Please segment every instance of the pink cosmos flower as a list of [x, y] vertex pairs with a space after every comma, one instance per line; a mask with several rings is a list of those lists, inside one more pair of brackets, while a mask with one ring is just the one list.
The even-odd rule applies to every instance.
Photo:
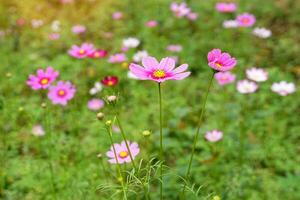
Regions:
[[226, 53], [222, 53], [220, 49], [214, 49], [210, 51], [207, 56], [208, 61], [208, 65], [215, 70], [224, 72], [232, 69], [237, 63], [236, 59], [235, 58], [230, 56], [230, 54]]
[[239, 26], [244, 27], [250, 27], [254, 25], [256, 21], [256, 19], [254, 15], [248, 13], [244, 13], [239, 15], [238, 15], [236, 19], [237, 23], [238, 21]]
[[194, 12], [189, 12], [191, 13], [188, 13], [186, 17], [190, 20], [193, 21], [194, 21], [198, 18], [198, 14]]
[[246, 72], [247, 78], [253, 81], [259, 82], [263, 82], [267, 80], [268, 78], [268, 72], [262, 69], [253, 67], [254, 68], [247, 69]]
[[121, 63], [126, 61], [127, 59], [126, 55], [122, 53], [118, 53], [110, 56], [108, 62], [111, 63]]
[[70, 83], [72, 82], [66, 81], [68, 82], [60, 81], [54, 86], [50, 86], [49, 88], [48, 97], [52, 102], [54, 104], [59, 104], [64, 106], [67, 105], [68, 101], [72, 99], [73, 98], [76, 91], [76, 90], [75, 86]]
[[285, 81], [280, 81], [282, 82], [274, 83], [272, 84], [271, 89], [272, 91], [277, 93], [278, 94], [282, 96], [286, 96], [290, 94], [295, 92], [296, 91], [295, 84], [293, 83], [289, 83]]
[[156, 27], [158, 24], [158, 22], [154, 20], [149, 20], [151, 21], [147, 21], [145, 24], [145, 26], [150, 27]]
[[102, 108], [103, 106], [104, 108], [104, 101], [100, 99], [90, 99], [92, 100], [88, 101], [88, 108], [91, 110], [96, 111]]
[[53, 41], [54, 40], [58, 40], [60, 38], [60, 34], [58, 33], [51, 33], [48, 35], [48, 39]]
[[115, 12], [112, 14], [112, 18], [115, 20], [118, 20], [122, 18], [123, 17], [123, 13], [121, 12]]
[[173, 44], [168, 46], [167, 45], [167, 50], [171, 52], [178, 52], [182, 51], [182, 46], [181, 45]]
[[238, 81], [237, 85], [237, 89], [239, 93], [246, 94], [253, 93], [258, 89], [258, 85], [254, 82], [246, 80], [240, 80], [242, 81]]
[[102, 49], [98, 49], [92, 52], [92, 53], [88, 55], [88, 57], [93, 58], [102, 58], [106, 56], [107, 55], [107, 51]]
[[75, 34], [82, 34], [86, 32], [86, 27], [83, 25], [76, 25], [72, 27], [72, 32]]
[[143, 67], [134, 63], [131, 63], [129, 67], [132, 74], [142, 80], [152, 80], [158, 82], [163, 82], [167, 80], [181, 80], [185, 78], [190, 75], [190, 72], [184, 72], [188, 69], [188, 64], [184, 64], [180, 66], [175, 69], [175, 60], [169, 57], [163, 58], [158, 64], [158, 61], [153, 57], [146, 57], [142, 59], [142, 61]]
[[29, 77], [27, 81], [27, 85], [28, 85], [34, 90], [45, 89], [49, 87], [53, 81], [55, 81], [58, 76], [59, 76], [59, 72], [54, 70], [52, 67], [46, 67], [48, 68], [44, 71], [43, 69], [38, 69], [36, 75], [29, 75]]
[[83, 43], [81, 46], [73, 45], [71, 49], [68, 52], [70, 56], [71, 54], [71, 56], [76, 58], [81, 59], [86, 57], [95, 51], [93, 44], [87, 43]]
[[222, 139], [223, 135], [223, 132], [217, 130], [214, 130], [210, 131], [205, 134], [205, 138], [210, 142], [216, 142]]
[[216, 6], [216, 10], [223, 13], [230, 13], [236, 11], [237, 7], [235, 3], [231, 3], [219, 2], [221, 3], [217, 3]]
[[39, 137], [42, 136], [46, 135], [45, 134], [45, 132], [43, 128], [40, 124], [35, 125], [32, 129], [32, 134]]
[[230, 83], [235, 81], [235, 77], [236, 77], [235, 75], [228, 71], [224, 72], [219, 72], [214, 75], [215, 78], [219, 84], [220, 85], [222, 86]]
[[187, 15], [191, 10], [189, 7], [187, 7], [186, 3], [180, 3], [180, 4], [173, 2], [170, 6], [171, 11], [172, 11], [177, 18], [181, 18]]
[[[108, 163], [109, 162], [112, 164], [116, 164], [117, 162], [120, 164], [126, 163], [130, 163], [131, 161], [131, 160], [125, 141], [121, 141], [123, 142], [121, 144], [117, 144], [117, 143], [113, 145], [116, 151], [116, 153], [117, 159], [115, 156], [114, 151], [112, 146], [109, 151], [105, 154], [109, 157]], [[138, 144], [134, 142], [132, 143], [128, 141], [127, 140], [132, 157], [133, 160], [139, 154], [140, 150]]]

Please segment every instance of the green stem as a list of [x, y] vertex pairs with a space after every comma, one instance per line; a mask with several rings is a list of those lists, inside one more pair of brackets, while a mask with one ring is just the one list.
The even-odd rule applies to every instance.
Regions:
[[163, 162], [164, 158], [163, 145], [163, 141], [162, 124], [162, 102], [161, 87], [161, 83], [158, 83], [159, 100], [159, 105], [160, 121], [160, 157], [161, 161], [160, 166], [160, 199], [162, 200], [163, 198]]
[[119, 175], [121, 179], [121, 185], [123, 190], [124, 198], [126, 200], [127, 200], [127, 196], [125, 187], [124, 183], [124, 179], [122, 174], [120, 165], [118, 159], [118, 158], [115, 147], [113, 142], [112, 135], [111, 126], [109, 127], [107, 127], [107, 132], [109, 136], [111, 144], [113, 149], [114, 155], [116, 159], [117, 164], [117, 168]]
[[204, 100], [202, 105], [202, 109], [200, 115], [197, 127], [196, 132], [194, 137], [192, 151], [188, 166], [187, 171], [185, 176], [186, 180], [185, 184], [184, 185], [181, 194], [181, 196], [183, 199], [185, 195], [184, 195], [188, 179], [189, 179], [191, 168], [195, 151], [196, 145], [198, 140], [199, 132], [200, 134], [200, 129], [202, 125], [203, 119], [205, 112], [206, 108], [206, 104], [208, 96], [212, 83], [215, 72], [214, 70], [210, 78], [208, 86], [206, 92]]

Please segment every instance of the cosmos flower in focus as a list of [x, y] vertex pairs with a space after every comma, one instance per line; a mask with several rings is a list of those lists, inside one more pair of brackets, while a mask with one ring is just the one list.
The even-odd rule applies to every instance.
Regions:
[[156, 27], [158, 24], [158, 22], [154, 20], [149, 20], [151, 21], [147, 21], [145, 24], [145, 26], [149, 27], [153, 28], [151, 27]]
[[248, 13], [245, 13], [238, 15], [236, 19], [236, 20], [238, 23], [240, 27], [250, 27], [254, 25], [256, 21], [256, 19], [254, 15]]
[[52, 67], [46, 67], [48, 68], [44, 71], [43, 69], [38, 69], [36, 75], [29, 75], [29, 77], [27, 81], [27, 85], [28, 85], [34, 90], [44, 89], [48, 88], [51, 84], [53, 82], [54, 82], [59, 75], [59, 72], [54, 70]]
[[107, 51], [102, 49], [98, 49], [92, 52], [92, 53], [88, 55], [88, 57], [97, 59], [98, 58], [102, 58], [106, 56], [107, 55]]
[[171, 2], [170, 8], [173, 13], [174, 13], [175, 17], [180, 18], [184, 17], [185, 16], [189, 13], [190, 13], [191, 10], [184, 2], [179, 4], [180, 3], [177, 3], [173, 2], [172, 4]]
[[88, 107], [90, 110], [97, 111], [103, 107], [104, 107], [104, 102], [103, 100], [94, 98], [94, 99], [89, 100], [88, 103]]
[[167, 50], [171, 52], [178, 52], [182, 51], [182, 46], [177, 44], [174, 44], [167, 46]]
[[82, 34], [86, 32], [86, 27], [83, 25], [76, 25], [72, 27], [72, 32], [75, 34]]
[[127, 59], [126, 55], [122, 53], [116, 53], [118, 54], [114, 54], [109, 57], [108, 62], [111, 63], [121, 63], [126, 61]]
[[253, 81], [259, 82], [263, 82], [267, 80], [268, 78], [268, 72], [265, 71], [265, 70], [258, 68], [252, 67], [254, 68], [247, 69], [246, 72], [247, 78]]
[[45, 132], [43, 128], [40, 124], [35, 125], [32, 129], [32, 131], [31, 131], [34, 136], [38, 136], [38, 137], [46, 135], [45, 134]]
[[136, 48], [140, 43], [139, 39], [131, 37], [129, 38], [127, 38], [123, 40], [123, 47], [130, 48]]
[[228, 71], [224, 72], [219, 72], [214, 75], [215, 79], [217, 80], [218, 84], [222, 86], [230, 83], [234, 82], [236, 77], [235, 75]]
[[101, 83], [106, 86], [114, 86], [118, 84], [119, 80], [117, 76], [107, 76], [105, 77], [101, 80]]
[[208, 131], [205, 135], [206, 140], [210, 142], [216, 142], [222, 139], [223, 135], [223, 132], [216, 130], [211, 130], [213, 131]]
[[220, 2], [216, 4], [216, 10], [223, 13], [231, 13], [235, 11], [236, 11], [237, 7], [235, 3], [228, 3], [224, 2]]
[[[120, 145], [116, 143], [113, 145], [116, 151], [116, 156], [115, 155], [113, 148], [112, 146], [109, 151], [105, 154], [107, 155], [109, 159], [108, 162], [112, 164], [116, 164], [117, 163], [121, 164], [126, 163], [130, 163], [131, 161], [131, 160], [125, 141], [122, 141]], [[127, 144], [128, 142], [130, 153], [131, 151], [131, 153], [133, 161], [138, 154], [139, 154], [140, 150], [138, 144], [135, 142], [130, 143], [132, 142], [127, 141]], [[117, 159], [116, 157], [117, 156]]]
[[148, 56], [148, 52], [145, 50], [141, 51], [138, 51], [138, 52], [134, 54], [133, 59], [133, 61], [137, 62], [141, 62], [142, 59]]
[[137, 79], [144, 80], [150, 80], [158, 82], [158, 83], [163, 82], [167, 80], [181, 80], [185, 78], [190, 75], [190, 72], [186, 72], [188, 66], [187, 64], [183, 64], [175, 69], [175, 60], [169, 57], [163, 58], [158, 64], [158, 61], [153, 57], [147, 57], [142, 59], [142, 63], [143, 67], [134, 63], [131, 63], [129, 67], [133, 75], [134, 75], [139, 78]]
[[225, 28], [237, 28], [239, 25], [237, 21], [235, 20], [227, 20], [223, 21], [222, 27], [223, 26]]
[[48, 97], [52, 102], [54, 104], [59, 104], [63, 106], [67, 105], [68, 101], [72, 99], [74, 96], [76, 92], [76, 90], [75, 86], [71, 84], [72, 83], [68, 81], [66, 82], [62, 81], [58, 81], [57, 85], [49, 87]]
[[291, 82], [289, 83], [285, 81], [280, 81], [282, 82], [274, 83], [272, 84], [271, 89], [274, 92], [282, 96], [286, 96], [290, 94], [295, 92], [296, 90], [295, 84]]
[[238, 81], [237, 84], [237, 89], [239, 93], [244, 94], [254, 93], [258, 88], [258, 85], [254, 82], [246, 80], [240, 80], [242, 81]]
[[83, 43], [81, 46], [73, 45], [69, 51], [68, 52], [70, 56], [71, 54], [71, 56], [76, 58], [81, 59], [86, 57], [95, 51], [94, 46], [93, 44], [87, 43]]
[[258, 27], [254, 28], [253, 32], [252, 30], [253, 35], [257, 36], [257, 37], [265, 39], [265, 38], [269, 38], [272, 34], [271, 30], [265, 28], [261, 28]]
[[208, 65], [215, 70], [224, 72], [230, 70], [235, 67], [235, 66], [237, 63], [236, 59], [229, 54], [225, 52], [226, 53], [221, 53], [223, 52], [219, 49], [214, 49], [210, 51], [207, 56], [208, 61]]

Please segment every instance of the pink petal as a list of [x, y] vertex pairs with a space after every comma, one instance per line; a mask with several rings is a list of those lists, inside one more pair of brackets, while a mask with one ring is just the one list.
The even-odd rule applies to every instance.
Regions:
[[173, 71], [174, 74], [180, 73], [185, 71], [188, 67], [188, 64], [183, 64], [181, 65], [174, 70]]
[[142, 63], [146, 70], [153, 71], [151, 70], [156, 69], [159, 64], [157, 60], [153, 57], [151, 57], [147, 56], [149, 57], [145, 57], [142, 59]]
[[163, 58], [159, 64], [159, 69], [161, 69], [167, 72], [168, 72], [174, 69], [175, 67], [175, 60], [173, 58], [167, 57], [165, 58]]
[[187, 77], [192, 73], [190, 72], [183, 72], [185, 73], [181, 73], [175, 74], [176, 75], [172, 76], [172, 79], [179, 80], [181, 80]]
[[148, 79], [148, 75], [146, 70], [142, 67], [136, 64], [132, 63], [131, 63], [129, 67], [130, 71], [137, 77], [142, 80], [144, 80]]

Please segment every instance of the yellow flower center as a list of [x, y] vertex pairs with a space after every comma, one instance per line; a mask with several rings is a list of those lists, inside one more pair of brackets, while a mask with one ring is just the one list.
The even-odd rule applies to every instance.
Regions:
[[63, 90], [59, 90], [58, 93], [59, 96], [64, 96], [65, 95], [65, 91]]
[[126, 158], [128, 156], [128, 152], [126, 151], [121, 151], [119, 154], [120, 157], [122, 158]]
[[166, 75], [165, 71], [161, 70], [157, 70], [153, 72], [153, 76], [156, 78], [164, 78]]
[[80, 53], [81, 55], [85, 53], [85, 50], [84, 49], [80, 49], [79, 51], [79, 55]]
[[49, 82], [48, 78], [45, 78], [41, 79], [40, 83], [43, 85], [49, 84], [47, 83]]
[[112, 86], [113, 85], [113, 81], [109, 81], [108, 80], [107, 85]]
[[100, 53], [99, 52], [95, 52], [94, 55], [96, 58], [100, 57]]
[[124, 62], [120, 65], [124, 68], [127, 68], [128, 67], [128, 63]]
[[247, 23], [250, 21], [248, 18], [244, 18], [243, 20], [242, 18], [242, 22], [246, 24]]
[[220, 68], [223, 66], [219, 63], [216, 63], [216, 65], [219, 69]]

